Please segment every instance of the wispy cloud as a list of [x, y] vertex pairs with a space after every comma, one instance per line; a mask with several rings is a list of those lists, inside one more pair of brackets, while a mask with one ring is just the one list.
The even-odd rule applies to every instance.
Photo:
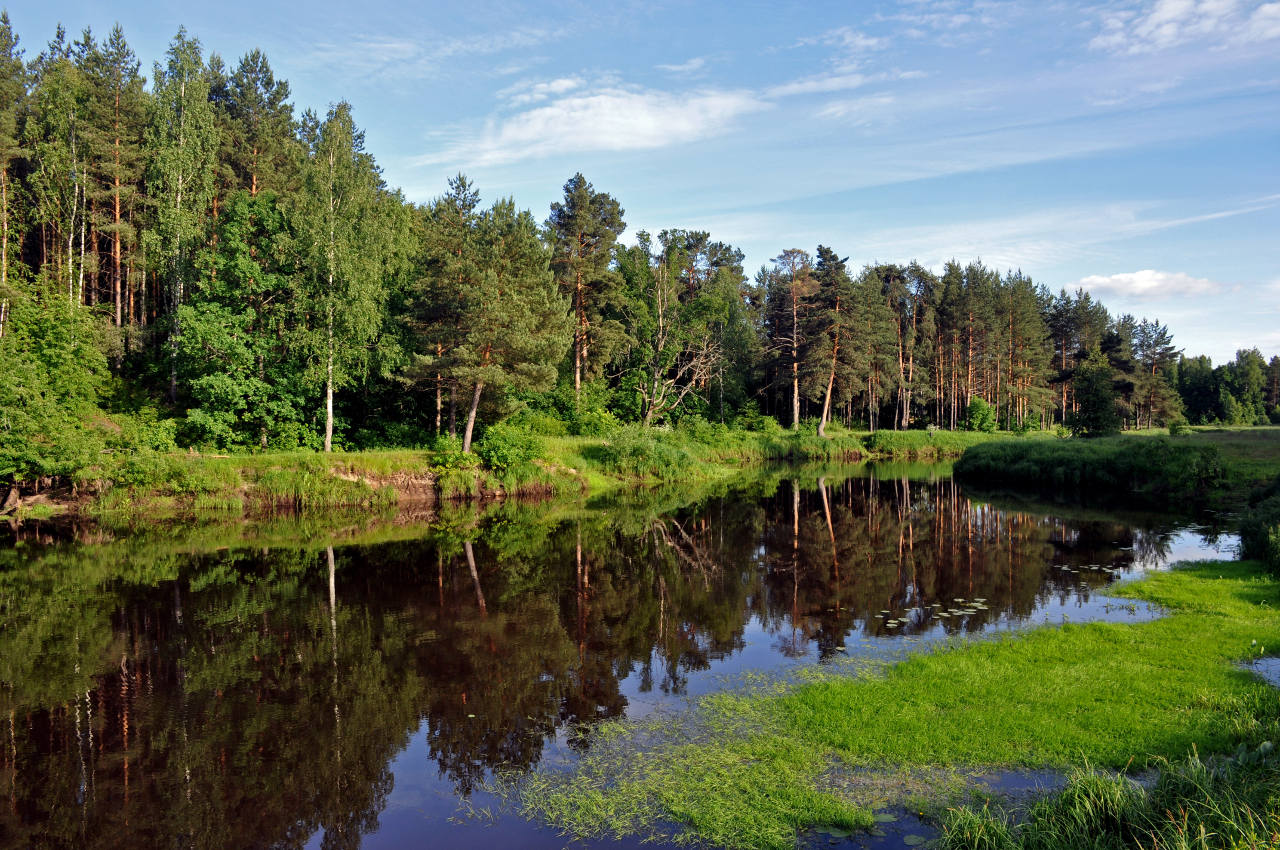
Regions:
[[469, 166], [485, 166], [570, 153], [654, 149], [693, 142], [726, 133], [739, 117], [769, 107], [750, 91], [705, 89], [688, 92], [668, 92], [615, 85], [571, 94], [502, 119], [491, 119], [481, 132], [459, 139], [441, 151], [416, 158], [416, 164], [463, 163]]
[[864, 126], [875, 122], [892, 109], [896, 102], [896, 98], [888, 94], [879, 94], [865, 97], [841, 100], [829, 103], [818, 112], [818, 117], [842, 120], [855, 126]]
[[513, 30], [452, 38], [424, 35], [402, 36], [375, 35], [356, 33], [338, 43], [321, 41], [308, 44], [306, 52], [297, 58], [300, 65], [322, 66], [345, 75], [397, 77], [415, 79], [438, 73], [449, 61], [469, 57], [488, 57], [512, 51], [528, 50], [555, 40], [561, 36], [551, 30], [536, 28], [521, 28]]
[[1197, 278], [1182, 272], [1166, 272], [1149, 269], [1110, 275], [1089, 275], [1078, 281], [1077, 286], [1094, 293], [1144, 300], [1181, 296], [1197, 296], [1215, 294], [1226, 288], [1224, 284], [1205, 278]]
[[655, 67], [661, 70], [675, 74], [688, 74], [696, 72], [704, 68], [707, 60], [703, 57], [693, 57], [685, 62], [678, 64], [660, 64]]
[[522, 81], [497, 92], [497, 98], [507, 101], [508, 105], [515, 107], [542, 102], [552, 97], [559, 96], [580, 88], [585, 84], [583, 78], [576, 77], [565, 77], [539, 82], [531, 80]]

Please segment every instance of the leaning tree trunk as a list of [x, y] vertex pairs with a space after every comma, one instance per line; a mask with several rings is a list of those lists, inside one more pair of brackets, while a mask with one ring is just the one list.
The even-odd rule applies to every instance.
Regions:
[[468, 414], [464, 433], [463, 444], [463, 453], [469, 453], [471, 446], [474, 426], [479, 402], [484, 385], [483, 380], [476, 383], [470, 408]]

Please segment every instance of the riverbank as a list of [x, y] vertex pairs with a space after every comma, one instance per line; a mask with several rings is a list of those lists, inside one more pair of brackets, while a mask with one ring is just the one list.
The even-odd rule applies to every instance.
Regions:
[[[747, 848], [793, 848], [797, 829], [869, 827], [889, 783], [850, 781], [861, 774], [896, 774], [926, 767], [1023, 767], [1067, 769], [1087, 765], [1137, 771], [1197, 752], [1204, 755], [1257, 747], [1280, 734], [1280, 706], [1272, 688], [1239, 669], [1239, 665], [1280, 644], [1280, 585], [1248, 561], [1195, 564], [1124, 586], [1119, 594], [1167, 607], [1169, 616], [1142, 624], [1094, 624], [1040, 629], [992, 640], [962, 641], [882, 669], [865, 669], [774, 692], [727, 693], [705, 698], [680, 726], [697, 734], [668, 736], [643, 723], [610, 722], [596, 734], [607, 745], [590, 749], [572, 773], [542, 772], [516, 787], [524, 812], [581, 835], [648, 834], [669, 822], [714, 845]], [[931, 799], [917, 804], [942, 806], [951, 800]]]
[[701, 423], [696, 427], [669, 429], [621, 428], [606, 436], [582, 437], [503, 433], [501, 445], [481, 446], [475, 454], [464, 454], [454, 448], [385, 450], [326, 454], [307, 452], [221, 455], [190, 452], [143, 452], [101, 458], [99, 463], [64, 479], [32, 482], [7, 489], [0, 514], [16, 519], [44, 519], [64, 512], [93, 519], [144, 515], [150, 519], [210, 516], [247, 516], [279, 511], [411, 509], [448, 501], [501, 499], [511, 495], [605, 497], [621, 490], [678, 481], [688, 484], [731, 480], [744, 469], [769, 463], [854, 463], [867, 460], [932, 460], [959, 457], [968, 447], [989, 441], [1015, 438], [1008, 432], [882, 431], [871, 434], [832, 429], [830, 438], [819, 437], [811, 427], [797, 432], [776, 430], [757, 432]]
[[1261, 427], [1248, 429], [1198, 429], [1175, 437], [1148, 431], [1098, 439], [1004, 442], [973, 447], [956, 463], [955, 474], [964, 483], [987, 490], [1032, 493], [1059, 501], [1098, 504], [1138, 505], [1161, 510], [1184, 510], [1200, 506], [1241, 510], [1254, 490], [1280, 475], [1280, 428]]

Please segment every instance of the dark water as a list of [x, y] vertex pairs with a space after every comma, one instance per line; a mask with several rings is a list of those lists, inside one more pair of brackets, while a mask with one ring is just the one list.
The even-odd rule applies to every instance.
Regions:
[[[1146, 618], [1154, 613], [1094, 592], [1122, 576], [1215, 551], [1212, 539], [1161, 521], [1058, 516], [973, 502], [948, 478], [925, 481], [830, 475], [799, 486], [775, 479], [670, 512], [638, 505], [570, 509], [511, 505], [378, 527], [366, 535], [388, 543], [324, 547], [335, 531], [319, 522], [284, 535], [156, 530], [127, 537], [102, 533], [99, 544], [12, 540], [0, 552], [0, 847], [562, 847], [570, 842], [501, 808], [479, 787], [494, 769], [523, 770], [546, 761], [571, 761], [591, 723], [673, 705], [762, 671], [778, 673], [836, 658], [892, 654], [942, 638], [1068, 620]], [[575, 842], [573, 846], [640, 846], [615, 842]]]

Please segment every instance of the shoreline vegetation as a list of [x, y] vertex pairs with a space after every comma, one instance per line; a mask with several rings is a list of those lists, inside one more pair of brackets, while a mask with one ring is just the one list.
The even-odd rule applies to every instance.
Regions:
[[747, 468], [771, 464], [837, 463], [852, 464], [875, 460], [944, 460], [959, 457], [969, 446], [1014, 436], [1001, 432], [882, 431], [867, 435], [829, 426], [826, 439], [812, 426], [795, 433], [776, 429], [749, 431], [687, 420], [680, 428], [660, 429], [621, 426], [604, 436], [539, 435], [512, 428], [493, 428], [469, 455], [456, 448], [323, 453], [203, 454], [192, 452], [138, 452], [104, 457], [100, 463], [66, 476], [7, 488], [1, 517], [44, 519], [63, 512], [94, 519], [145, 513], [150, 517], [242, 516], [284, 511], [409, 509], [454, 500], [561, 496], [603, 497], [620, 490], [681, 482], [728, 480]]
[[[1280, 428], [1192, 429], [1171, 438], [1162, 428], [1099, 439], [1056, 439], [1049, 433], [920, 430], [855, 432], [831, 425], [821, 438], [812, 424], [796, 432], [773, 428], [751, 431], [687, 419], [680, 427], [664, 429], [621, 426], [602, 436], [546, 435], [508, 426], [492, 428], [471, 454], [447, 444], [440, 449], [240, 454], [146, 451], [101, 456], [98, 463], [69, 474], [0, 489], [0, 518], [41, 520], [62, 514], [93, 520], [116, 520], [144, 514], [152, 518], [234, 517], [344, 509], [410, 511], [450, 501], [515, 497], [602, 498], [618, 491], [679, 482], [729, 481], [746, 469], [773, 464], [854, 464], [871, 461], [932, 461], [957, 459], [956, 477], [981, 491], [1028, 492], [1065, 502], [1125, 503], [1158, 509], [1211, 507], [1245, 511], [1250, 493], [1280, 473]], [[1257, 545], [1258, 556], [1276, 543], [1262, 534]]]

